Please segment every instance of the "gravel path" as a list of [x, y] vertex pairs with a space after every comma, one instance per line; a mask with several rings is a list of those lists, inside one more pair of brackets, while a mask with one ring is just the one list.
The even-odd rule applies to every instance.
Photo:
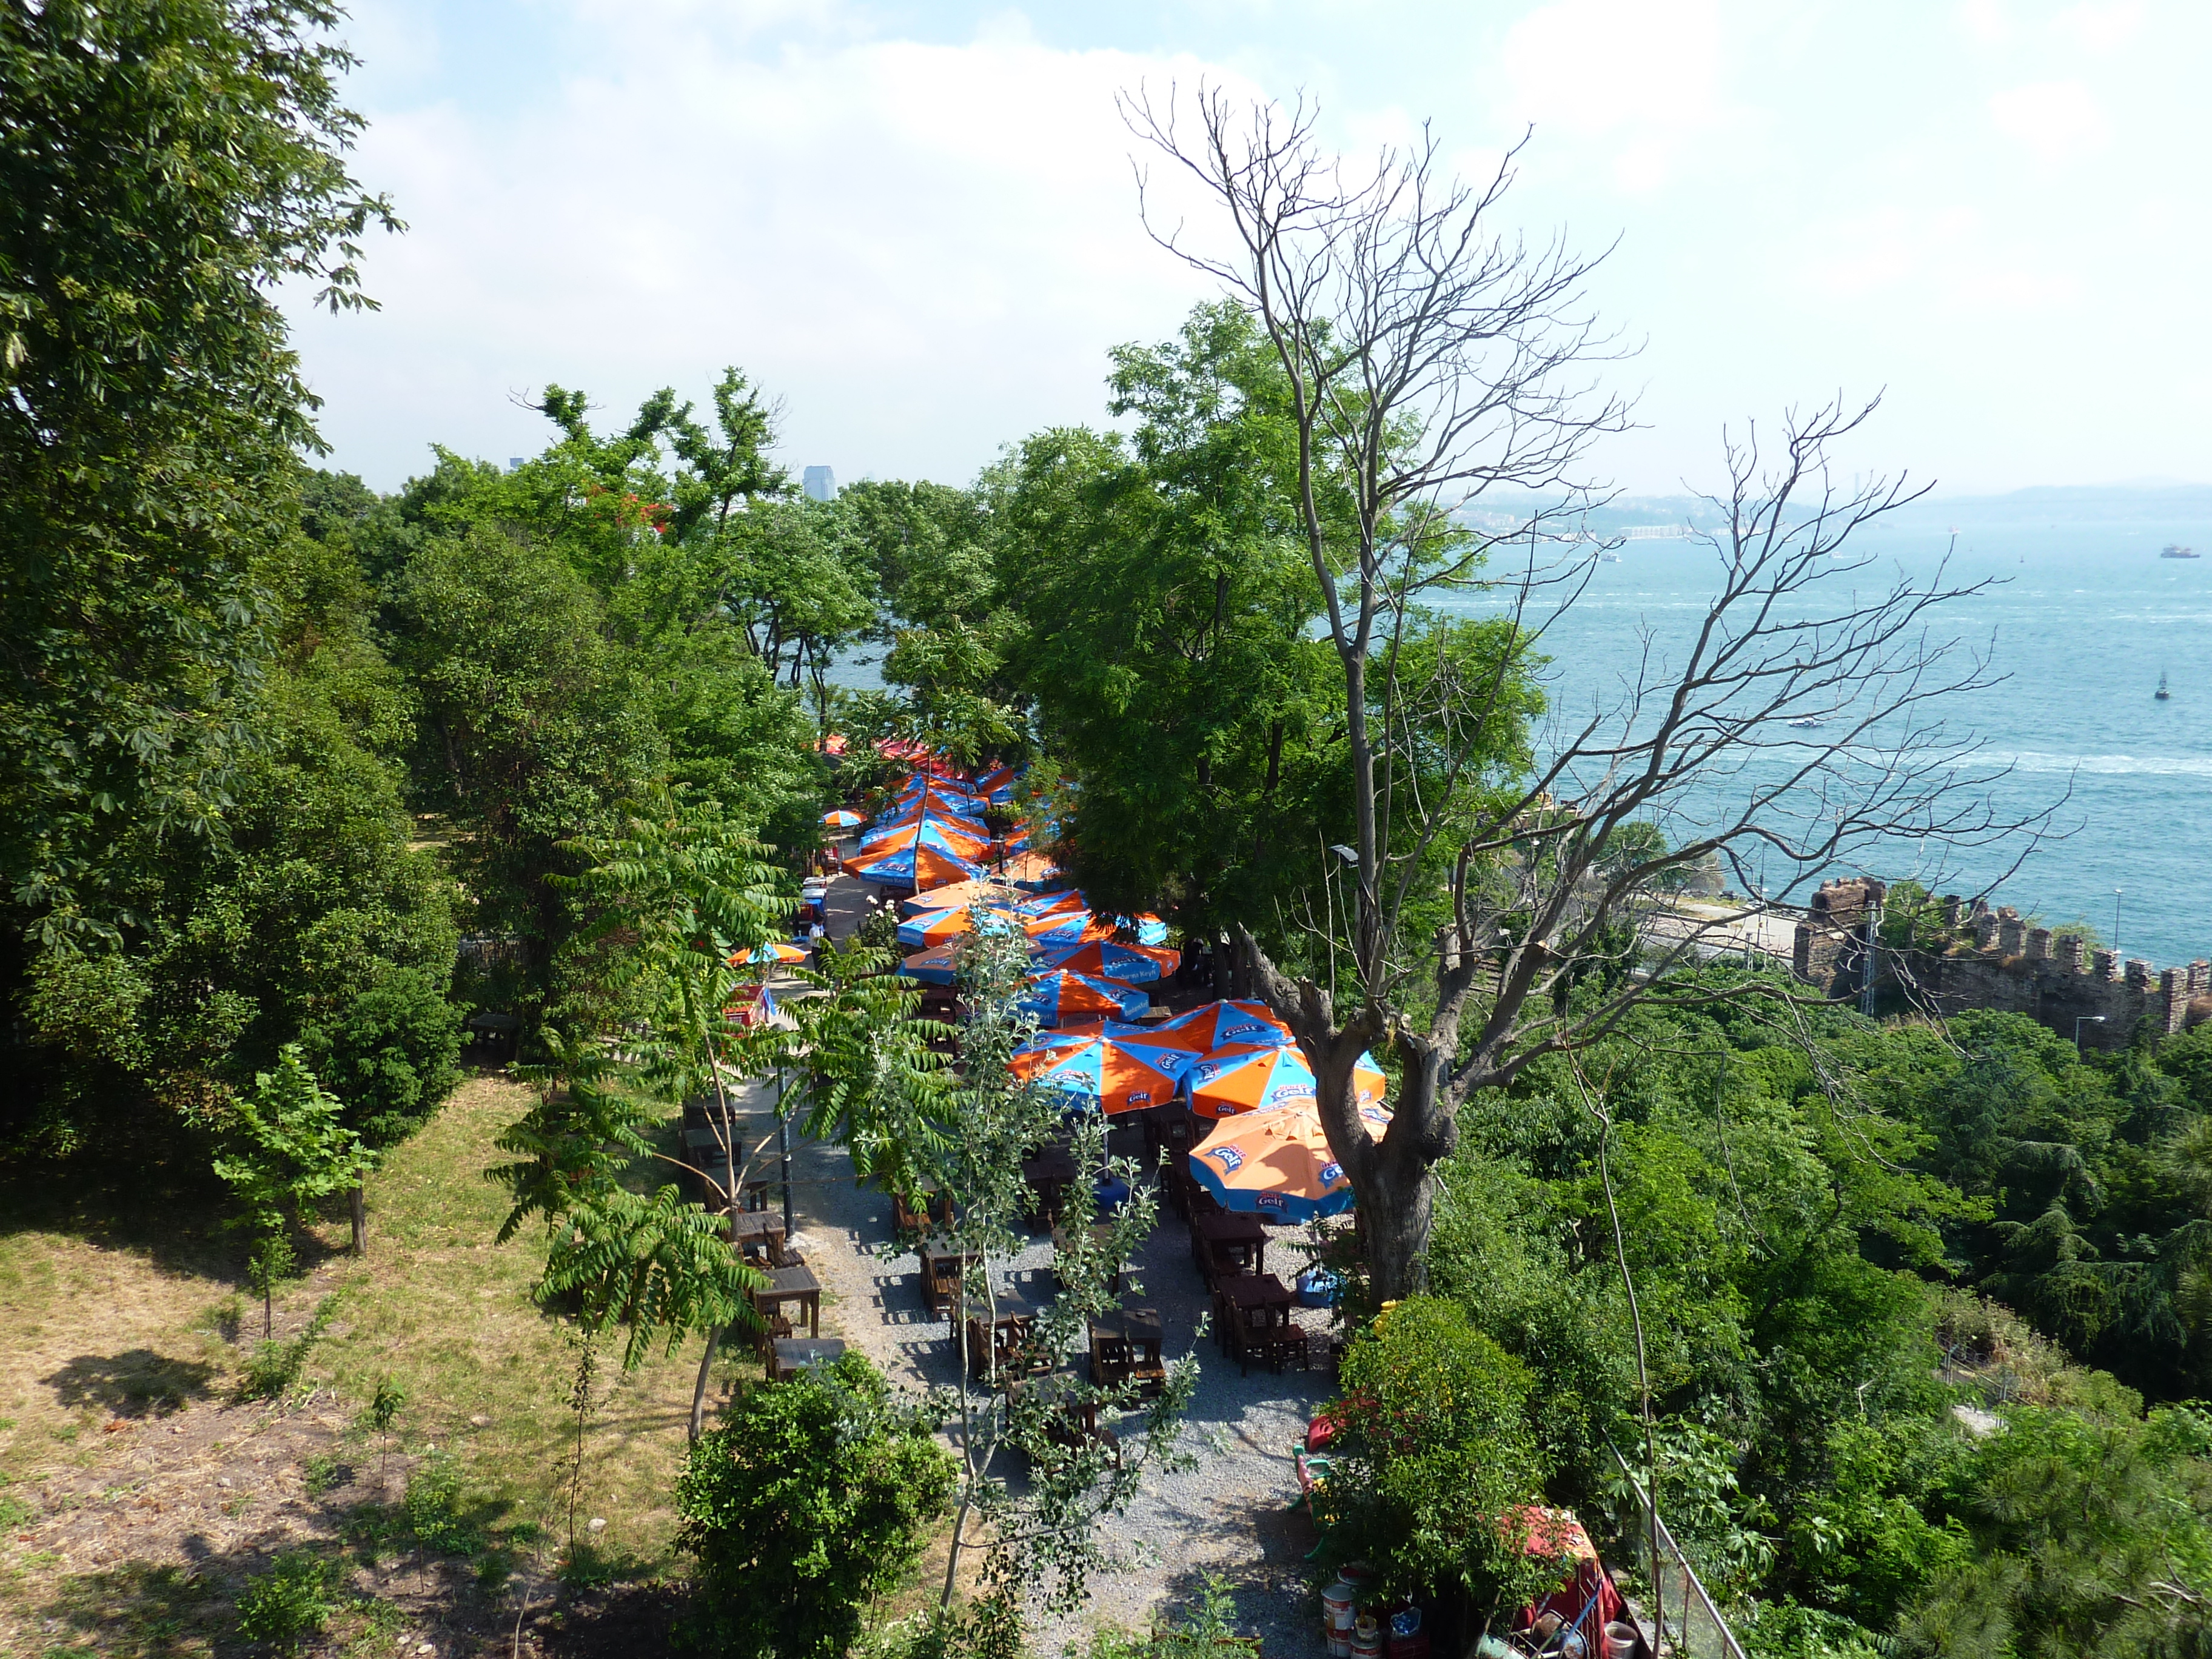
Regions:
[[[1316, 1615], [1303, 1577], [1303, 1553], [1311, 1542], [1302, 1517], [1285, 1514], [1297, 1491], [1290, 1453], [1333, 1383], [1326, 1367], [1276, 1375], [1260, 1366], [1245, 1376], [1198, 1328], [1207, 1301], [1178, 1219], [1168, 1212], [1124, 1278], [1126, 1304], [1158, 1309], [1170, 1353], [1197, 1347], [1201, 1375], [1187, 1415], [1182, 1447], [1196, 1460], [1194, 1468], [1152, 1478], [1129, 1512], [1106, 1523], [1103, 1540], [1127, 1565], [1093, 1581], [1091, 1605], [1081, 1613], [1048, 1623], [1036, 1649], [1050, 1656], [1100, 1621], [1141, 1626], [1163, 1606], [1193, 1597], [1208, 1573], [1219, 1573], [1233, 1585], [1241, 1623], [1264, 1638], [1270, 1659], [1320, 1654]], [[809, 1142], [794, 1149], [796, 1243], [824, 1286], [823, 1329], [859, 1346], [896, 1384], [916, 1389], [957, 1384], [959, 1358], [945, 1321], [924, 1312], [915, 1255], [880, 1254], [892, 1233], [887, 1198], [854, 1184], [842, 1149]], [[1040, 1234], [1020, 1255], [994, 1270], [1004, 1290], [1049, 1285], [1050, 1242]], [[1300, 1310], [1310, 1329], [1325, 1330], [1325, 1316]]]
[[[1305, 1585], [1304, 1555], [1313, 1541], [1309, 1522], [1288, 1510], [1297, 1492], [1291, 1453], [1316, 1408], [1333, 1394], [1333, 1376], [1315, 1342], [1316, 1370], [1276, 1375], [1260, 1366], [1245, 1376], [1198, 1328], [1208, 1304], [1182, 1223], [1163, 1202], [1159, 1224], [1124, 1275], [1125, 1304], [1158, 1309], [1170, 1354], [1196, 1349], [1201, 1370], [1181, 1442], [1194, 1468], [1151, 1479], [1129, 1512], [1106, 1523], [1103, 1540], [1125, 1566], [1093, 1578], [1091, 1604], [1079, 1614], [1047, 1621], [1033, 1642], [1036, 1653], [1053, 1656], [1100, 1622], [1137, 1626], [1194, 1597], [1210, 1573], [1231, 1583], [1241, 1627], [1262, 1638], [1268, 1659], [1317, 1659], [1322, 1653], [1317, 1604]], [[881, 1254], [893, 1233], [888, 1198], [856, 1184], [842, 1148], [811, 1142], [793, 1145], [795, 1244], [823, 1285], [823, 1329], [859, 1346], [897, 1385], [915, 1389], [957, 1384], [959, 1358], [946, 1322], [924, 1312], [915, 1255]], [[1050, 1240], [1036, 1234], [1022, 1255], [995, 1269], [1004, 1287], [1049, 1285]], [[831, 931], [842, 933], [858, 919], [860, 884], [839, 880], [830, 899]], [[1288, 1228], [1282, 1245], [1270, 1245], [1270, 1270], [1290, 1267]], [[1297, 1316], [1314, 1333], [1327, 1331], [1327, 1315], [1302, 1310]]]

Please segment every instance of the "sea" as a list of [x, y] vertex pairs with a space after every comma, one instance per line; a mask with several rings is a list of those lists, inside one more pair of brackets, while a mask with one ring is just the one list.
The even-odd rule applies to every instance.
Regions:
[[[2045, 926], [2085, 923], [2102, 942], [2162, 969], [2212, 957], [2212, 487], [2036, 489], [1992, 497], [1924, 500], [1856, 533], [1818, 591], [1844, 595], [1944, 569], [1948, 586], [1978, 590], [1941, 608], [1930, 635], [1987, 654], [1986, 686], [1948, 697], [1937, 711], [1949, 733], [1975, 744], [1974, 768], [1996, 775], [1984, 792], [1999, 819], [2044, 818], [2041, 829], [1984, 846], [1895, 841], [1860, 849], [1857, 859], [1813, 875], [1873, 874], [2012, 906]], [[1718, 588], [1719, 557], [1711, 545], [1681, 538], [1620, 540], [1617, 562], [1596, 562], [1577, 600], [1548, 624], [1545, 680], [1553, 708], [1562, 713], [1614, 705], [1644, 662], [1678, 659]], [[1619, 506], [1603, 531], [1711, 520], [1693, 501], [1650, 498]], [[1667, 826], [1678, 841], [1761, 774], [1758, 764], [1693, 797]], [[837, 665], [838, 682], [861, 689], [880, 685], [873, 649], [852, 653]], [[1496, 594], [1467, 594], [1446, 602], [1469, 613], [1498, 610]], [[1778, 896], [1781, 872], [1771, 859], [1750, 878]], [[2166, 544], [2194, 547], [2198, 560], [2160, 559]], [[2171, 696], [2154, 697], [2162, 675]]]
[[[2134, 500], [2102, 492], [2036, 491], [1976, 501], [1928, 501], [1857, 533], [1814, 593], [1873, 593], [1904, 574], [1926, 580], [1947, 558], [1947, 585], [1980, 590], [1942, 605], [1931, 636], [1987, 653], [1986, 686], [1947, 696], [1936, 709], [1953, 737], [1971, 737], [1997, 817], [2020, 821], [2049, 811], [2043, 828], [1982, 847], [1896, 842], [1860, 849], [1855, 862], [1819, 873], [1913, 877], [1936, 892], [1984, 893], [2049, 925], [2084, 922], [2105, 942], [2162, 968], [2212, 956], [2212, 502], [2204, 490], [2156, 491]], [[1553, 620], [1545, 640], [1547, 689], [1559, 714], [1615, 706], [1643, 662], [1678, 663], [1719, 586], [1720, 556], [1713, 546], [1685, 538], [1618, 541], [1618, 562], [1597, 562], [1579, 599]], [[1784, 762], [1782, 756], [1718, 783], [1675, 821], [1678, 840]], [[1496, 610], [1495, 595], [1456, 599], [1457, 609]], [[2166, 544], [2192, 545], [2204, 558], [2160, 558]], [[2154, 696], [2163, 675], [2171, 696]]]

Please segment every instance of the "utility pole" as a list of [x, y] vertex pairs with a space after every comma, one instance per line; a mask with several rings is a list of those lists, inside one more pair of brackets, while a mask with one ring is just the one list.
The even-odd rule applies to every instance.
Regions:
[[1878, 966], [1879, 930], [1882, 911], [1881, 902], [1875, 901], [1868, 906], [1863, 958], [1863, 981], [1861, 995], [1861, 1012], [1870, 1018], [1875, 1013], [1875, 986]]
[[785, 1109], [785, 1073], [780, 1064], [777, 1069], [777, 1127], [781, 1172], [781, 1204], [786, 1240], [789, 1239], [796, 1231], [793, 1215], [787, 1116]]

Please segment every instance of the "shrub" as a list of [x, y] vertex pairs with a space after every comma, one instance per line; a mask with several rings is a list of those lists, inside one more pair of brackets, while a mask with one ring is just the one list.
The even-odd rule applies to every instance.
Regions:
[[240, 1400], [252, 1401], [278, 1398], [289, 1390], [300, 1378], [309, 1352], [323, 1336], [337, 1312], [338, 1295], [325, 1297], [309, 1322], [295, 1337], [286, 1342], [264, 1341], [258, 1345], [254, 1354], [248, 1359], [240, 1389]]
[[919, 1555], [924, 1528], [948, 1512], [954, 1487], [953, 1462], [931, 1438], [926, 1419], [890, 1407], [888, 1386], [860, 1355], [848, 1352], [835, 1365], [745, 1392], [720, 1426], [696, 1443], [678, 1487], [681, 1544], [698, 1558], [696, 1616], [708, 1650], [730, 1656], [776, 1655], [778, 1659], [823, 1659], [845, 1653], [860, 1634], [861, 1609], [899, 1579]]
[[1375, 1591], [1379, 1597], [1461, 1588], [1479, 1604], [1516, 1601], [1557, 1583], [1559, 1565], [1523, 1553], [1528, 1506], [1540, 1504], [1547, 1471], [1528, 1425], [1530, 1373], [1446, 1301], [1419, 1297], [1388, 1308], [1346, 1353], [1342, 1365], [1342, 1397], [1329, 1408], [1340, 1430], [1329, 1448], [1336, 1464], [1325, 1486], [1321, 1508], [1332, 1522], [1323, 1537], [1323, 1560], [1331, 1567], [1363, 1560], [1376, 1569]]
[[267, 1571], [254, 1577], [238, 1601], [239, 1632], [246, 1639], [269, 1643], [285, 1652], [294, 1651], [307, 1637], [320, 1632], [336, 1608], [332, 1599], [343, 1572], [340, 1565], [305, 1552], [289, 1552], [276, 1555]]

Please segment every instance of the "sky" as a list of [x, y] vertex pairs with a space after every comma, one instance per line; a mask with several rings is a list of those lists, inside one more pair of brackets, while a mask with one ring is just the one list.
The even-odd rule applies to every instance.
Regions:
[[[331, 317], [287, 297], [333, 464], [388, 489], [430, 465], [432, 444], [496, 461], [539, 450], [550, 429], [526, 404], [548, 382], [585, 390], [611, 424], [663, 385], [701, 402], [728, 364], [781, 401], [780, 459], [857, 477], [969, 481], [1005, 447], [1046, 426], [1104, 422], [1105, 353], [1118, 342], [1165, 339], [1211, 287], [1146, 237], [1117, 91], [1184, 94], [1204, 80], [1241, 97], [1317, 100], [1323, 137], [1355, 157], [1431, 127], [1459, 172], [1482, 176], [1528, 134], [1498, 227], [1603, 253], [1590, 299], [1633, 354], [1603, 368], [1605, 385], [1635, 398], [1638, 425], [1595, 457], [1599, 472], [1634, 493], [1708, 489], [1718, 482], [1723, 434], [1838, 394], [1885, 401], [1843, 464], [1933, 480], [1946, 495], [2134, 480], [2212, 481], [2212, 339], [2200, 298], [2212, 246], [2212, 134], [2198, 84], [2212, 53], [2212, 5], [2152, 1], [1455, 0], [1123, 0], [1021, 8], [896, 0], [356, 0], [343, 35], [361, 58], [348, 98], [368, 122], [353, 161], [364, 185], [389, 194], [408, 231], [372, 241], [364, 271], [380, 312]], [[1204, 201], [1159, 186], [1155, 200], [1200, 239], [1220, 230]]]

